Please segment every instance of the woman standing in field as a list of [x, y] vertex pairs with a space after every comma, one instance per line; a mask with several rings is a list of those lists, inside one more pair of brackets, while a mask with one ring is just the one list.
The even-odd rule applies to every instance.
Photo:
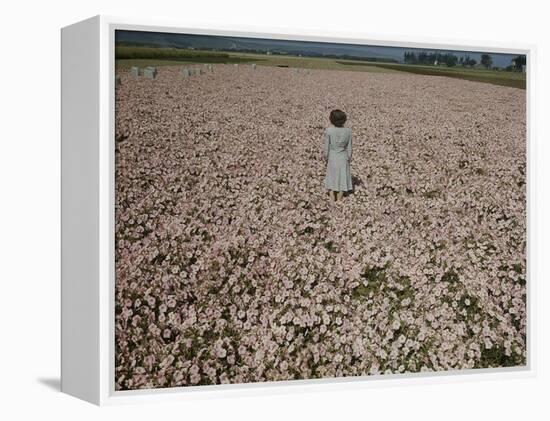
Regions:
[[352, 154], [352, 137], [351, 128], [344, 127], [347, 117], [345, 113], [338, 109], [331, 111], [329, 119], [332, 125], [325, 129], [324, 134], [324, 156], [327, 167], [325, 181], [325, 186], [329, 191], [331, 197], [334, 201], [343, 199], [343, 192], [352, 190], [352, 180], [351, 176], [350, 165]]

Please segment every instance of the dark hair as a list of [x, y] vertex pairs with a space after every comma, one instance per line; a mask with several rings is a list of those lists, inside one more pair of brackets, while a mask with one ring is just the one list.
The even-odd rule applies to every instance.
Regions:
[[346, 114], [342, 111], [338, 109], [336, 109], [331, 111], [330, 116], [330, 121], [334, 126], [339, 127], [343, 127], [344, 123], [345, 123], [347, 118]]

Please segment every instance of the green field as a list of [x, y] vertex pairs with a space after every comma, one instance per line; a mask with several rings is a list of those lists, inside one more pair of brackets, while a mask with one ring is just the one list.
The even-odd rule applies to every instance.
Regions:
[[526, 89], [526, 73], [518, 72], [477, 69], [467, 68], [459, 66], [453, 67], [443, 67], [416, 65], [392, 64], [383, 63], [376, 66], [394, 71], [396, 70], [410, 73], [434, 76], [442, 76], [463, 79], [473, 81], [489, 83], [491, 84]]
[[314, 69], [362, 71], [391, 73], [396, 72], [405, 72], [424, 75], [449, 77], [518, 88], [526, 90], [526, 73], [467, 68], [459, 66], [453, 67], [414, 65], [336, 59], [328, 58], [257, 54], [238, 52], [224, 52], [165, 48], [117, 46], [115, 50], [117, 67], [122, 68], [150, 66], [158, 66], [182, 64], [221, 63], [229, 64], [236, 63], [254, 63], [265, 66], [284, 66]]
[[[374, 63], [348, 60], [340, 60], [324, 58], [258, 54], [235, 52], [214, 52], [210, 51], [132, 47], [116, 47], [116, 66], [122, 68], [127, 68], [133, 66], [157, 66], [183, 64], [222, 63], [228, 64], [237, 63], [247, 63], [268, 66], [283, 66], [313, 69], [340, 70], [346, 70], [393, 73], [395, 70], [378, 67]], [[360, 68], [353, 64], [362, 64]]]
[[[372, 72], [393, 72], [393, 69], [385, 69], [377, 65], [380, 63], [362, 61], [346, 60], [342, 60], [329, 58], [313, 57], [301, 57], [293, 56], [273, 55], [241, 53], [229, 53], [231, 57], [246, 57], [259, 65], [272, 66], [284, 66], [314, 69], [337, 70], [367, 71]], [[361, 64], [360, 68], [355, 64]]]

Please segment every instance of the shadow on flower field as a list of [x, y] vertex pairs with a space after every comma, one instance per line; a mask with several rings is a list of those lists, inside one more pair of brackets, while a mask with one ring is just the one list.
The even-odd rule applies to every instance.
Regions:
[[[479, 368], [526, 365], [526, 291], [525, 90], [462, 80], [409, 74], [314, 70], [304, 72], [278, 67], [215, 66], [213, 72], [182, 79], [177, 66], [162, 66], [156, 79], [135, 78], [122, 70], [116, 98], [116, 276], [115, 377], [117, 390]], [[322, 134], [330, 110], [337, 107], [345, 111], [354, 136], [354, 157], [351, 165], [355, 190], [340, 203], [331, 203], [323, 188]]]

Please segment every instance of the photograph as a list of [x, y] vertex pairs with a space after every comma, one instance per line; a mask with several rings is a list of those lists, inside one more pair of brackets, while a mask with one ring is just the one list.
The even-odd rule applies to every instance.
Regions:
[[444, 372], [464, 373], [481, 370], [528, 366], [527, 279], [527, 55], [484, 49], [472, 50], [321, 41], [117, 29], [114, 33], [114, 141], [114, 391], [341, 378]]

